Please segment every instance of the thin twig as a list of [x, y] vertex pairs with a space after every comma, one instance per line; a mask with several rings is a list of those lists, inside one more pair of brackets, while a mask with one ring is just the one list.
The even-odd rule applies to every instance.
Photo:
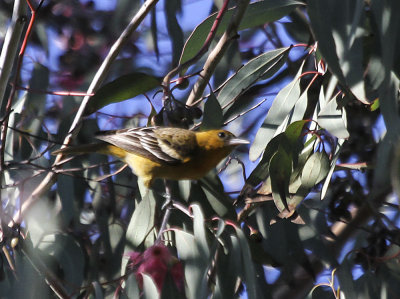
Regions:
[[238, 114], [234, 117], [227, 121], [223, 124], [225, 126], [231, 122], [232, 122], [238, 118], [257, 108], [263, 104], [267, 99], [263, 99], [263, 100], [247, 110], [239, 114]]
[[156, 243], [160, 241], [165, 230], [166, 230], [171, 212], [173, 201], [171, 198], [172, 196], [172, 191], [169, 184], [167, 180], [165, 180], [165, 187], [166, 193], [164, 196], [166, 199], [165, 204], [164, 202], [162, 209], [166, 211], [165, 212], [159, 231], [157, 236]]
[[61, 96], [93, 96], [94, 94], [95, 93], [89, 94], [85, 92], [71, 91], [56, 91], [42, 90], [29, 88], [27, 87], [17, 86], [16, 89], [20, 90], [24, 90], [29, 92], [32, 93], [47, 94]]

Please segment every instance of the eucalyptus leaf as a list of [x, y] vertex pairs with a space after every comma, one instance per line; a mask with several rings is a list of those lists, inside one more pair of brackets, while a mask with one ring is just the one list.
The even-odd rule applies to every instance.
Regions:
[[259, 163], [250, 175], [246, 181], [246, 183], [254, 187], [266, 179], [269, 175], [269, 164], [273, 155], [279, 150], [279, 146], [283, 146], [287, 152], [292, 153], [293, 160], [297, 162], [297, 156], [301, 151], [303, 147], [300, 141], [301, 135], [304, 127], [307, 122], [308, 121], [302, 120], [291, 123], [287, 128], [285, 132], [281, 133], [273, 138], [268, 144]]
[[[301, 1], [289, 0], [269, 0], [267, 1], [260, 1], [249, 4], [243, 17], [238, 29], [241, 30], [255, 27], [278, 20], [289, 13], [297, 7], [305, 4]], [[217, 15], [217, 12], [205, 19], [200, 25], [198, 25], [186, 41], [182, 55], [180, 60], [180, 64], [183, 64], [195, 56], [199, 51], [203, 45]], [[220, 23], [216, 35], [221, 35], [226, 29], [235, 10], [232, 8], [227, 11]]]
[[349, 138], [349, 133], [347, 129], [347, 125], [345, 108], [339, 108], [336, 99], [332, 99], [332, 100], [328, 102], [324, 108], [319, 112], [317, 121], [320, 126], [325, 129], [330, 133], [338, 138], [345, 139]]
[[[369, 103], [365, 95], [363, 75], [364, 75], [363, 62], [364, 16], [364, 0], [347, 0], [340, 2], [333, 0], [329, 0], [322, 2], [317, 0], [313, 0], [308, 2], [307, 8], [313, 30], [318, 41], [318, 47], [328, 64], [329, 68], [338, 78], [344, 87], [348, 86], [351, 91], [359, 100], [365, 104]], [[335, 13], [340, 10], [340, 14]]]
[[160, 297], [157, 287], [151, 276], [144, 273], [141, 273], [143, 280], [143, 288], [144, 298], [147, 299], [159, 299]]
[[127, 298], [139, 298], [139, 287], [135, 276], [133, 273], [129, 275], [125, 281], [125, 284], [124, 293], [126, 293]]
[[268, 78], [277, 72], [285, 62], [288, 56], [291, 46], [270, 51], [262, 54], [254, 58], [247, 63], [228, 79], [221, 90], [218, 95], [218, 100], [220, 104], [224, 109], [251, 86], [259, 80]]
[[258, 131], [250, 149], [249, 156], [250, 160], [254, 161], [260, 156], [271, 139], [285, 129], [285, 127], [280, 127], [289, 116], [290, 111], [292, 110], [299, 98], [301, 93], [299, 80], [304, 63], [303, 63], [294, 79], [280, 91], [274, 100], [272, 105], [261, 127]]
[[188, 298], [193, 299], [207, 299], [207, 273], [209, 268], [209, 264], [204, 262], [204, 257], [201, 253], [197, 245], [194, 235], [188, 233], [180, 230], [175, 230], [176, 244], [178, 255], [185, 263], [185, 275], [187, 287], [187, 294]]
[[325, 198], [330, 181], [336, 166], [336, 163], [339, 157], [343, 144], [346, 141], [342, 139], [339, 139], [336, 146], [334, 155], [332, 159], [330, 164], [330, 168], [323, 185], [321, 191], [321, 200], [323, 200]]
[[206, 231], [204, 225], [205, 220], [202, 212], [201, 209], [200, 205], [196, 204], [194, 204], [190, 206], [193, 214], [194, 222], [193, 220], [194, 235], [196, 242], [197, 245], [200, 253], [205, 262], [207, 262], [209, 258], [210, 254], [209, 246], [207, 242], [206, 233]]
[[328, 156], [325, 152], [314, 152], [309, 158], [305, 164], [303, 170], [301, 174], [301, 181], [303, 186], [307, 188], [313, 187], [326, 177], [328, 173], [330, 168]]
[[278, 151], [272, 156], [269, 166], [269, 171], [271, 179], [271, 183], [273, 198], [276, 206], [280, 212], [287, 209], [287, 202], [289, 198], [289, 184], [292, 171], [292, 156], [280, 147]]
[[107, 105], [114, 103], [120, 102], [128, 99], [133, 98], [146, 92], [150, 91], [159, 86], [160, 86], [161, 78], [139, 72], [126, 75], [124, 75], [106, 84], [99, 89], [91, 98], [86, 108], [85, 114], [89, 115], [97, 111]]
[[94, 292], [94, 297], [97, 299], [102, 299], [104, 298], [103, 291], [103, 290], [99, 282], [98, 281], [94, 281], [93, 280], [92, 285]]
[[224, 191], [224, 188], [221, 181], [215, 173], [211, 172], [204, 177], [198, 181], [202, 189], [206, 196], [207, 200], [212, 207], [215, 213], [220, 217], [234, 217], [235, 211], [229, 198]]
[[256, 281], [255, 271], [251, 254], [247, 239], [240, 227], [235, 227], [236, 234], [240, 245], [242, 260], [243, 264], [242, 264], [244, 272], [244, 279], [246, 284], [246, 288], [247, 294], [249, 299], [254, 299], [258, 298], [258, 291]]
[[223, 122], [223, 115], [220, 103], [218, 101], [213, 92], [211, 92], [204, 106], [203, 119], [202, 118], [201, 130], [218, 129], [222, 128]]
[[[218, 254], [216, 269], [217, 273], [216, 294], [220, 298], [234, 298], [235, 289], [231, 287], [236, 284], [238, 277], [242, 276], [243, 272], [242, 260], [239, 249], [235, 250], [232, 245], [227, 248], [223, 248], [228, 251], [226, 253], [221, 249]], [[237, 237], [233, 235], [230, 235], [231, 238], [235, 238], [237, 240]], [[226, 240], [226, 243], [232, 243], [232, 241]], [[236, 245], [238, 243], [236, 240]]]
[[156, 203], [155, 199], [151, 191], [147, 193], [147, 194], [137, 206], [133, 214], [127, 229], [126, 236], [128, 243], [133, 250], [140, 246], [145, 239], [149, 233], [154, 227], [154, 219]]
[[[71, 286], [79, 286], [83, 283], [84, 277], [85, 261], [82, 249], [80, 246], [71, 236], [63, 234], [49, 234], [44, 237], [37, 247], [42, 252], [54, 257], [63, 273], [63, 278], [66, 283], [66, 287]], [[72, 294], [73, 288], [69, 288]]]
[[181, 52], [183, 48], [184, 43], [183, 36], [183, 32], [181, 27], [177, 19], [177, 15], [181, 10], [181, 0], [169, 0], [167, 5], [164, 6], [168, 33], [171, 38], [172, 46], [172, 65], [174, 66], [178, 64], [179, 58], [181, 56]]

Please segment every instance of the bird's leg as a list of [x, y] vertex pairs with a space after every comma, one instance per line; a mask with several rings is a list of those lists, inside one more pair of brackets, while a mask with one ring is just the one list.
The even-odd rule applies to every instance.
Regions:
[[167, 181], [165, 179], [165, 187], [166, 193], [162, 196], [165, 198], [165, 202], [163, 204], [161, 208], [161, 210], [165, 210], [165, 212], [160, 228], [157, 238], [156, 242], [160, 242], [161, 240], [162, 235], [165, 230], [166, 229], [173, 205], [172, 195], [171, 194], [171, 190]]

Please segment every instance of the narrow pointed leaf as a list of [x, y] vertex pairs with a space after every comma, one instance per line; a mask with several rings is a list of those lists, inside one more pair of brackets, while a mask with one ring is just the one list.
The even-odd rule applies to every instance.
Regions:
[[[293, 81], [283, 88], [276, 97], [261, 127], [258, 131], [249, 152], [250, 160], [255, 161], [260, 156], [271, 139], [279, 132], [278, 129], [289, 115], [290, 112], [293, 108], [300, 96], [300, 84], [299, 77], [302, 71], [302, 67], [300, 67], [299, 71]], [[282, 128], [283, 131], [286, 128]]]
[[289, 186], [290, 178], [292, 170], [292, 159], [290, 155], [284, 150], [280, 148], [271, 159], [269, 167], [269, 171], [271, 179], [271, 183], [273, 198], [276, 206], [280, 212], [287, 209], [287, 199], [289, 196]]
[[137, 206], [133, 214], [126, 233], [128, 243], [134, 247], [133, 249], [137, 248], [144, 240], [148, 234], [151, 229], [153, 229], [154, 225], [155, 206], [156, 204], [153, 194], [148, 194], [148, 196], [144, 197], [140, 203]]
[[277, 72], [285, 62], [291, 48], [287, 47], [270, 51], [262, 54], [252, 59], [246, 64], [236, 73], [232, 77], [228, 79], [226, 83], [218, 95], [218, 100], [221, 106], [225, 108], [230, 103], [249, 88], [251, 86], [259, 80], [268, 78]]
[[143, 73], [138, 72], [122, 76], [106, 84], [99, 89], [91, 98], [87, 106], [85, 113], [87, 115], [91, 114], [97, 111], [107, 105], [114, 103], [120, 102], [128, 99], [133, 98], [144, 93], [152, 90], [160, 85], [161, 79], [157, 77]]
[[259, 298], [257, 294], [257, 286], [256, 282], [257, 280], [255, 275], [255, 271], [247, 238], [246, 237], [240, 227], [235, 227], [237, 237], [240, 245], [244, 274], [244, 279], [246, 284], [246, 288], [247, 294], [249, 299], [254, 299]]
[[207, 242], [206, 233], [204, 225], [205, 220], [203, 214], [199, 205], [194, 203], [191, 207], [193, 215], [194, 221], [193, 226], [194, 224], [194, 236], [199, 249], [203, 259], [206, 261], [208, 260], [210, 253], [209, 247]]
[[141, 274], [143, 278], [143, 284], [144, 298], [147, 299], [159, 299], [160, 297], [157, 287], [151, 276], [144, 273], [141, 273]]
[[223, 123], [223, 115], [220, 103], [218, 101], [214, 93], [211, 92], [204, 106], [204, 110], [202, 123], [201, 128], [203, 130], [215, 129], [219, 129], [222, 127]]
[[324, 152], [316, 152], [312, 154], [305, 164], [301, 176], [301, 181], [304, 186], [308, 188], [312, 188], [326, 177], [329, 171], [329, 160], [327, 154]]
[[349, 138], [349, 133], [347, 129], [345, 110], [344, 108], [339, 108], [337, 104], [336, 99], [333, 99], [327, 103], [327, 104], [321, 111], [318, 115], [317, 121], [320, 126], [325, 129], [330, 133], [338, 138], [345, 139]]

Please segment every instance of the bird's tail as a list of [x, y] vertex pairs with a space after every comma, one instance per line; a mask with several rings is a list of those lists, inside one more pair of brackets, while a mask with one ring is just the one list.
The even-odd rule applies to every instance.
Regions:
[[80, 145], [74, 146], [70, 146], [60, 149], [56, 150], [51, 153], [52, 155], [56, 155], [60, 154], [65, 155], [80, 155], [92, 153], [111, 154], [112, 154], [110, 149], [109, 148], [110, 145], [106, 143], [92, 143], [90, 144]]

